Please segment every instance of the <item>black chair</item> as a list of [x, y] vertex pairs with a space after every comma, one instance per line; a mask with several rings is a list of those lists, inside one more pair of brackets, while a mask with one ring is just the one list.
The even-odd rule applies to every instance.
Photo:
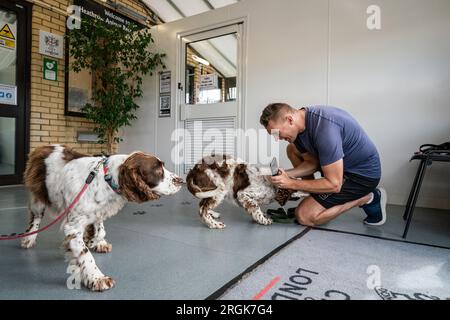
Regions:
[[420, 190], [422, 184], [426, 169], [429, 166], [435, 161], [440, 162], [450, 162], [450, 142], [447, 142], [439, 145], [425, 144], [420, 147], [420, 151], [415, 153], [411, 158], [410, 161], [415, 160], [420, 160], [420, 162], [408, 199], [403, 217], [403, 219], [407, 221], [405, 227], [402, 238], [406, 238], [409, 228], [412, 219], [413, 213]]

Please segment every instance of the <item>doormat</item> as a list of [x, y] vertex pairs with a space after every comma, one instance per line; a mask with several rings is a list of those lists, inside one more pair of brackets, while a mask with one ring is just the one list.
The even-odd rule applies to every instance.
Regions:
[[255, 269], [245, 275], [217, 299], [256, 300], [395, 300], [450, 300], [450, 250], [448, 249], [368, 237], [357, 235], [312, 229], [300, 238], [295, 240]]

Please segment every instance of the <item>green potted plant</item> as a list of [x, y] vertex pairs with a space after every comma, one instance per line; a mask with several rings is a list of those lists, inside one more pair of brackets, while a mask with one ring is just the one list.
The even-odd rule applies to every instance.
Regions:
[[142, 82], [145, 75], [153, 73], [157, 68], [165, 68], [163, 61], [165, 54], [155, 53], [150, 50], [150, 46], [154, 41], [148, 28], [139, 30], [137, 26], [132, 25], [128, 26], [131, 32], [125, 30], [121, 27], [110, 25], [94, 19], [83, 19], [81, 28], [70, 31], [67, 37], [70, 44], [69, 53], [73, 60], [69, 68], [77, 73], [84, 69], [89, 70], [93, 77], [92, 103], [88, 103], [81, 109], [85, 114], [87, 119], [92, 120], [96, 125], [94, 130], [98, 134], [100, 143], [106, 144], [108, 154], [113, 153], [113, 145], [123, 140], [118, 134], [121, 127], [131, 125], [131, 121], [136, 119], [135, 112], [139, 107], [134, 101], [142, 96]]

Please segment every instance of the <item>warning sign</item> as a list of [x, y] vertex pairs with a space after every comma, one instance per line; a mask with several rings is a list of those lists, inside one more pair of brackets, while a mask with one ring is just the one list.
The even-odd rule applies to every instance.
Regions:
[[10, 49], [15, 49], [15, 37], [9, 25], [7, 24], [5, 24], [0, 30], [0, 47], [4, 47]]
[[14, 49], [15, 47], [15, 41], [11, 40], [7, 40], [0, 38], [0, 47], [5, 47], [9, 49]]
[[14, 40], [15, 40], [15, 38], [8, 24], [5, 24], [0, 31], [0, 36]]

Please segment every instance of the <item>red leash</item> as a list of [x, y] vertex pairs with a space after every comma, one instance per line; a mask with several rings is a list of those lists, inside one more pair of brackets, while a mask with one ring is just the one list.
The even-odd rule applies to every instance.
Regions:
[[26, 237], [43, 231], [51, 227], [70, 211], [75, 205], [79, 200], [89, 185], [95, 177], [98, 171], [99, 166], [103, 162], [103, 158], [97, 165], [93, 171], [92, 170], [86, 180], [84, 185], [78, 194], [69, 206], [54, 220], [51, 223], [44, 227], [35, 231], [26, 233], [18, 233], [20, 234], [13, 233], [9, 235], [1, 235], [0, 240], [11, 240]]

